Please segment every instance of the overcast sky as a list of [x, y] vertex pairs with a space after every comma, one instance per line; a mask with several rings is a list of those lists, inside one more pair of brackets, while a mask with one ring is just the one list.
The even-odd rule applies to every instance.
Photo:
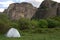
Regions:
[[[44, 0], [0, 0], [0, 12], [4, 11], [4, 9], [8, 8], [9, 4], [18, 2], [19, 3], [24, 2], [28, 2], [33, 4], [33, 6], [38, 7], [39, 7], [39, 6], [42, 2]], [[54, 0], [52, 1], [60, 2], [60, 0]]]

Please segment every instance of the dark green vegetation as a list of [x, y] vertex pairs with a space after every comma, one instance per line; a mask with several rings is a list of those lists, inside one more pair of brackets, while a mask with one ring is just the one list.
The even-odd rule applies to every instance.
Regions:
[[[33, 19], [31, 20], [22, 18], [18, 20], [10, 20], [8, 16], [5, 14], [0, 14], [0, 40], [60, 40], [60, 17], [49, 18], [37, 20]], [[4, 34], [9, 30], [7, 29], [13, 28], [11, 27], [18, 29], [20, 32], [22, 36], [21, 38], [8, 38], [3, 35]]]
[[[10, 20], [8, 16], [5, 14], [0, 14], [0, 32], [1, 34], [7, 32], [8, 29], [13, 27], [14, 28], [15, 28], [22, 31], [27, 31], [28, 32], [29, 31], [35, 33], [33, 32], [38, 32], [39, 33], [43, 31], [44, 29], [44, 31], [49, 29], [52, 28], [50, 29], [55, 28], [60, 28], [60, 17], [49, 18], [37, 20], [36, 19], [28, 20], [30, 19], [21, 18], [18, 20]], [[48, 31], [47, 30], [47, 32], [48, 32]]]

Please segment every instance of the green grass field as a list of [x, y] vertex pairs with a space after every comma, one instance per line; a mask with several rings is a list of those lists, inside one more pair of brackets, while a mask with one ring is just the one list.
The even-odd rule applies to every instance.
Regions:
[[0, 40], [60, 40], [60, 31], [57, 31], [53, 33], [25, 33], [21, 34], [21, 38], [8, 38], [2, 35], [0, 35]]

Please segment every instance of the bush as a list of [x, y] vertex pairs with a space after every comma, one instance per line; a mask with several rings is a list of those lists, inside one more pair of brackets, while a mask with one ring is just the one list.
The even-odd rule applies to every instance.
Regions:
[[37, 24], [39, 23], [38, 20], [31, 20], [31, 21], [32, 28], [36, 28], [40, 25]]
[[11, 28], [15, 28], [19, 29], [18, 24], [19, 23], [14, 22], [10, 22], [10, 26]]
[[1, 21], [0, 22], [0, 34], [6, 33], [9, 28], [9, 25], [8, 24]]
[[39, 27], [42, 28], [48, 28], [48, 22], [46, 20], [42, 19], [40, 20], [39, 21]]
[[31, 24], [29, 19], [27, 19], [21, 18], [18, 22], [19, 27], [21, 30], [30, 29], [31, 28]]
[[0, 20], [7, 21], [9, 20], [9, 18], [6, 14], [2, 13], [1, 15], [0, 13]]
[[55, 16], [57, 17], [50, 18], [56, 20], [60, 22], [60, 16]]
[[48, 28], [54, 28], [59, 26], [60, 25], [59, 21], [52, 19], [47, 19], [48, 23]]
[[5, 14], [0, 14], [0, 34], [6, 33], [9, 28], [10, 28], [9, 23], [10, 25], [10, 20], [9, 20], [7, 15]]

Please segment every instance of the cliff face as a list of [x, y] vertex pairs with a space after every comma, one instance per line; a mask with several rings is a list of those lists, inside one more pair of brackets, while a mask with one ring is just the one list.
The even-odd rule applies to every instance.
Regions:
[[7, 7], [9, 8], [4, 11], [4, 12], [8, 14], [11, 19], [15, 20], [16, 19], [17, 20], [21, 18], [26, 18], [31, 19], [35, 12], [36, 12], [37, 8], [33, 7], [33, 5], [29, 3], [24, 2], [22, 3], [14, 3], [9, 5], [11, 6]]
[[60, 3], [58, 3], [57, 15], [60, 16]]
[[38, 19], [47, 18], [51, 17], [60, 16], [60, 3], [55, 2], [51, 0], [44, 0], [41, 4], [39, 8], [33, 7], [33, 5], [29, 3], [24, 2], [22, 3], [14, 3], [9, 5], [11, 6], [7, 7], [9, 8], [5, 10], [4, 13], [7, 13], [10, 18], [14, 20], [16, 19], [17, 20], [21, 18], [25, 18], [32, 19], [30, 18], [34, 19], [32, 18]]
[[43, 1], [42, 3], [33, 17], [34, 18], [40, 19], [43, 18], [53, 17], [57, 16], [57, 12], [58, 4], [57, 2], [49, 1], [45, 1], [47, 0]]

